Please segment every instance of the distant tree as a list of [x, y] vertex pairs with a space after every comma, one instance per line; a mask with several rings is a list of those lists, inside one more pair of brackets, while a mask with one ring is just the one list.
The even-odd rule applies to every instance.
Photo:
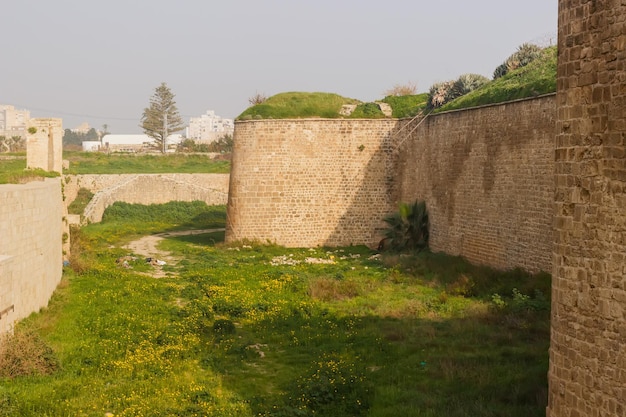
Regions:
[[385, 91], [384, 94], [386, 96], [398, 96], [417, 95], [417, 84], [410, 82], [406, 84], [398, 84], [394, 85], [391, 89]]
[[65, 129], [64, 132], [63, 141], [63, 145], [66, 146], [71, 145], [82, 146], [82, 141], [86, 140], [85, 135], [77, 132], [75, 132], [70, 129]]
[[102, 126], [102, 130], [97, 133], [99, 133], [99, 137], [101, 138], [110, 133], [108, 130], [108, 124], [103, 124]]
[[141, 125], [146, 135], [154, 139], [155, 143], [160, 149], [163, 154], [167, 149], [167, 137], [171, 134], [184, 129], [183, 121], [179, 113], [174, 100], [174, 95], [164, 81], [160, 86], [155, 89], [155, 92], [151, 98], [149, 107], [145, 108], [141, 120]]
[[21, 150], [25, 150], [26, 142], [24, 137], [20, 136], [11, 136], [10, 141], [11, 152], [16, 152]]
[[231, 154], [233, 147], [233, 138], [231, 134], [225, 134], [215, 141], [208, 144], [204, 143], [198, 143], [192, 139], [186, 139], [180, 142], [177, 148], [179, 152], [218, 152], [222, 154]]
[[14, 136], [8, 137], [4, 136], [0, 136], [0, 152], [16, 152], [23, 149], [25, 146], [25, 140], [20, 136]]
[[257, 93], [248, 99], [250, 105], [252, 106], [256, 105], [261, 104], [267, 100], [267, 96], [263, 95], [265, 94], [259, 93], [257, 91]]
[[84, 134], [84, 140], [89, 141], [97, 141], [99, 140], [99, 136], [98, 133], [94, 128], [90, 128], [88, 132]]
[[209, 144], [209, 152], [231, 153], [233, 149], [233, 136], [230, 134], [225, 134], [216, 141]]

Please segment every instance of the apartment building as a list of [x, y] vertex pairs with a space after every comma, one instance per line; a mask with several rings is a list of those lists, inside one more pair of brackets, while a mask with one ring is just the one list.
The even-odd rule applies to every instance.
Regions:
[[233, 119], [227, 119], [216, 115], [214, 111], [210, 110], [204, 114], [196, 118], [190, 118], [189, 125], [186, 129], [186, 136], [188, 139], [192, 139], [200, 143], [208, 143], [216, 141], [223, 136], [227, 134], [232, 135], [234, 130], [234, 123]]
[[18, 110], [12, 105], [0, 105], [0, 136], [4, 136], [8, 137], [17, 136], [25, 137], [28, 120], [30, 119], [30, 112], [27, 110]]

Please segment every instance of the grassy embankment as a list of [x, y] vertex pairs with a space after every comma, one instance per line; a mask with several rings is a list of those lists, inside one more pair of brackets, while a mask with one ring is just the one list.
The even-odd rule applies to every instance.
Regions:
[[524, 67], [515, 70], [487, 84], [480, 88], [454, 100], [440, 108], [437, 112], [467, 108], [538, 96], [556, 92], [557, 54], [557, 48], [555, 46], [544, 49], [541, 57]]
[[137, 174], [146, 173], [228, 173], [230, 168], [230, 162], [226, 160], [213, 160], [209, 155], [197, 154], [190, 155], [186, 154], [168, 154], [164, 155], [156, 154], [137, 155], [115, 154], [110, 154], [95, 152], [64, 152], [64, 158], [70, 162], [69, 170], [64, 170], [64, 174], [120, 174], [133, 173]]
[[7, 156], [13, 159], [0, 159], [0, 184], [4, 184], [11, 183], [15, 184], [20, 183], [24, 183], [35, 180], [41, 180], [47, 177], [56, 177], [60, 175], [57, 173], [44, 171], [40, 169], [30, 170], [26, 170], [26, 155], [25, 151], [20, 153], [4, 154], [0, 154], [0, 156]]
[[139, 235], [177, 228], [204, 228], [225, 225], [225, 208], [210, 208], [198, 203], [176, 203], [147, 207], [117, 203], [108, 210], [102, 223], [85, 226], [75, 238], [74, 271], [68, 269], [48, 308], [19, 325], [18, 334], [34, 330], [47, 344], [52, 374], [0, 379], [0, 416], [103, 416], [106, 411], [119, 416], [450, 416], [540, 416], [545, 415], [549, 333], [549, 276], [530, 276], [518, 271], [503, 273], [469, 265], [458, 258], [426, 253], [415, 256], [386, 256], [380, 259], [365, 247], [294, 249], [249, 243], [225, 246], [222, 232], [166, 239], [160, 247], [183, 259], [177, 264], [163, 267], [173, 275], [159, 280], [140, 274], [152, 268], [141, 259], [131, 262], [132, 269], [122, 268], [115, 260], [129, 253], [119, 247]]
[[[240, 120], [267, 119], [310, 118], [314, 117], [329, 118], [338, 118], [345, 117], [340, 114], [343, 105], [352, 104], [357, 106], [353, 113], [346, 118], [381, 118], [385, 117], [379, 107], [373, 103], [364, 103], [357, 100], [343, 97], [336, 94], [325, 93], [288, 92], [278, 94], [268, 98], [265, 102], [248, 108], [236, 119]], [[421, 94], [397, 97], [392, 95], [379, 101], [389, 104], [392, 108], [394, 117], [409, 117], [416, 114], [425, 107], [427, 94]]]
[[[557, 51], [555, 46], [544, 49], [542, 56], [524, 67], [512, 71], [502, 77], [492, 81], [478, 89], [454, 100], [434, 112], [439, 112], [499, 103], [518, 99], [534, 97], [556, 91], [556, 75]], [[264, 102], [246, 109], [238, 118], [239, 120], [260, 119], [277, 119], [314, 117], [333, 118], [341, 118], [340, 111], [343, 104], [357, 104], [356, 110], [347, 118], [380, 118], [385, 117], [379, 107], [373, 103], [365, 103], [352, 99], [329, 93], [317, 93], [287, 92], [270, 97]], [[389, 96], [379, 100], [392, 106], [393, 117], [398, 118], [412, 117], [427, 108], [428, 94], [400, 96]]]
[[[227, 160], [213, 160], [209, 155], [197, 154], [138, 155], [110, 154], [91, 152], [72, 152], [64, 152], [63, 158], [70, 162], [70, 169], [64, 170], [64, 174], [107, 174], [150, 173], [229, 173], [231, 163]], [[0, 184], [25, 182], [46, 177], [56, 177], [57, 173], [40, 170], [26, 170], [26, 158], [24, 152], [20, 159], [0, 160]]]

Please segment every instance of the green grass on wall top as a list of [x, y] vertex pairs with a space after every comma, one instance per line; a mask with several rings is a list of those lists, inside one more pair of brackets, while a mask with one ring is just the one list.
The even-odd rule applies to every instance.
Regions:
[[480, 88], [456, 99], [436, 110], [438, 112], [460, 109], [505, 102], [513, 100], [533, 97], [556, 92], [557, 56], [557, 47], [553, 46], [545, 49], [540, 57], [526, 66], [510, 72], [502, 77], [492, 81]]
[[317, 117], [328, 118], [336, 118], [340, 117], [340, 110], [344, 104], [359, 104], [358, 100], [351, 99], [343, 97], [337, 94], [316, 92], [311, 93], [303, 92], [288, 92], [275, 95], [266, 99], [263, 103], [255, 105], [245, 110], [237, 119], [239, 120], [262, 119], [276, 119], [299, 118]]

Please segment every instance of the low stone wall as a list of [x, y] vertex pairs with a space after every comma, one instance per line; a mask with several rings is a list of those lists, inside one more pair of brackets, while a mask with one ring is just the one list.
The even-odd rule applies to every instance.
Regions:
[[64, 192], [66, 205], [70, 204], [75, 199], [79, 189], [84, 188], [88, 189], [95, 194], [83, 213], [83, 222], [100, 222], [106, 208], [117, 201], [139, 204], [160, 204], [172, 201], [203, 201], [210, 205], [226, 205], [228, 196], [229, 174], [135, 174], [101, 175], [95, 174], [93, 175], [68, 175], [64, 177]]
[[15, 322], [46, 306], [52, 294], [62, 277], [62, 269], [63, 209], [60, 178], [56, 178], [20, 185], [16, 184], [0, 185], [0, 229], [1, 233], [0, 244], [0, 334], [11, 331]]

